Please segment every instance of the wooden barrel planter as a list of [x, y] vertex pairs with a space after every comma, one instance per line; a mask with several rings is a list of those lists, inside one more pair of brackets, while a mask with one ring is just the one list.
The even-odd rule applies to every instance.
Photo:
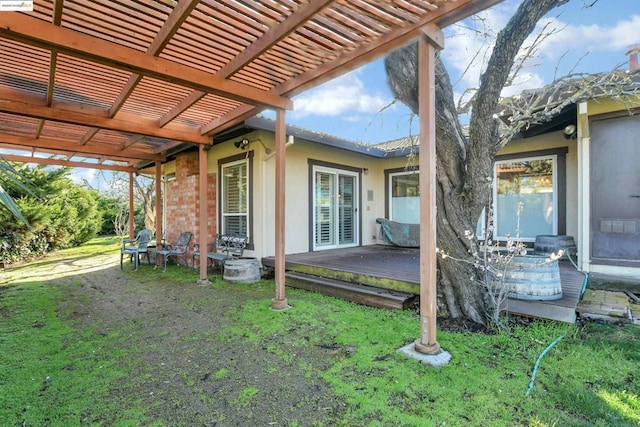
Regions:
[[257, 258], [235, 258], [233, 259], [229, 259], [224, 262], [224, 268], [223, 279], [230, 282], [237, 283], [253, 283], [259, 281], [261, 277], [260, 267]]
[[529, 300], [553, 300], [562, 298], [562, 290], [559, 269], [558, 260], [547, 262], [548, 257], [535, 255], [517, 255], [512, 258], [507, 265], [504, 275], [504, 284], [510, 298]]
[[567, 259], [569, 254], [574, 259], [575, 259], [577, 251], [576, 245], [573, 237], [565, 235], [537, 235], [534, 244], [534, 251], [536, 255], [549, 256], [553, 253], [558, 253], [558, 251], [563, 250], [565, 255], [560, 259]]

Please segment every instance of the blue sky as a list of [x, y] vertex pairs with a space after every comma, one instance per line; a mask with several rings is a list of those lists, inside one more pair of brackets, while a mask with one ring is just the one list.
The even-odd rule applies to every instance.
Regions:
[[[504, 95], [513, 95], [526, 89], [537, 88], [554, 81], [554, 76], [559, 77], [571, 73], [590, 73], [610, 71], [619, 66], [625, 67], [628, 59], [625, 54], [631, 44], [640, 44], [640, 0], [570, 0], [568, 4], [554, 10], [539, 23], [538, 32], [544, 27], [555, 32], [541, 43], [535, 56], [526, 62], [520, 73], [519, 84], [505, 89]], [[392, 103], [392, 97], [386, 83], [383, 58], [294, 98], [294, 111], [287, 114], [287, 123], [363, 143], [379, 143], [418, 132], [417, 124], [406, 107], [398, 103], [382, 111]], [[494, 34], [504, 26], [520, 3], [514, 0], [507, 0], [482, 13], [480, 20], [469, 20], [445, 29], [445, 49], [442, 53], [458, 97], [467, 89], [476, 87], [491, 42], [490, 38], [480, 37], [480, 33]], [[104, 188], [105, 183], [99, 183], [97, 170], [75, 169], [73, 177], [77, 183], [86, 178], [92, 185]]]
[[[610, 71], [618, 66], [626, 67], [627, 59], [625, 53], [630, 45], [640, 43], [640, 0], [571, 0], [568, 4], [554, 10], [538, 24], [538, 33], [543, 28], [555, 32], [541, 43], [535, 56], [526, 62], [515, 85], [505, 90], [504, 95], [512, 95], [527, 89], [540, 87], [553, 81], [555, 76], [559, 77], [571, 73], [590, 73]], [[410, 111], [400, 103], [381, 111], [392, 102], [392, 95], [387, 86], [383, 58], [372, 63], [294, 98], [294, 111], [287, 114], [287, 123], [365, 143], [377, 143], [417, 133], [417, 122], [411, 119]], [[488, 32], [494, 34], [504, 26], [521, 1], [508, 0], [481, 14], [481, 20], [469, 20], [445, 29], [445, 49], [442, 53], [453, 82], [457, 82], [453, 89], [459, 97], [468, 88], [476, 87], [491, 41], [477, 34]]]

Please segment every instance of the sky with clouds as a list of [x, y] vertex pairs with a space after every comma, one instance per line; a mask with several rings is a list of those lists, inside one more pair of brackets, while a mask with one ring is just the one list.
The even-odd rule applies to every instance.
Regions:
[[[504, 95], [509, 96], [526, 89], [537, 88], [549, 83], [555, 78], [572, 73], [589, 73], [610, 71], [627, 63], [625, 53], [630, 45], [640, 43], [640, 0], [572, 0], [567, 4], [554, 10], [538, 23], [538, 33], [544, 29], [553, 33], [540, 43], [534, 57], [526, 61], [513, 86], [505, 89]], [[287, 123], [365, 143], [378, 143], [416, 133], [417, 122], [413, 120], [408, 109], [400, 104], [392, 104], [392, 96], [387, 86], [383, 60], [381, 59], [294, 98], [295, 110], [287, 115]], [[507, 22], [521, 1], [507, 0], [482, 13], [478, 19], [471, 19], [445, 29], [445, 49], [442, 54], [458, 97], [467, 89], [476, 87], [486, 59], [490, 53], [492, 38]], [[525, 46], [534, 42], [535, 34], [525, 42]]]

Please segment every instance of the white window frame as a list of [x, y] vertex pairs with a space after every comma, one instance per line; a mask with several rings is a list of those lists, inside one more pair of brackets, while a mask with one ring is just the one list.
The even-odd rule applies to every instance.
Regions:
[[[220, 201], [220, 214], [219, 229], [221, 233], [225, 233], [226, 217], [235, 217], [244, 216], [246, 219], [246, 234], [247, 238], [251, 238], [250, 234], [251, 230], [250, 224], [251, 219], [250, 215], [252, 210], [251, 204], [250, 171], [250, 163], [248, 158], [220, 164], [220, 190], [221, 194]], [[242, 213], [226, 213], [226, 201], [227, 195], [225, 190], [226, 186], [225, 169], [227, 168], [235, 166], [245, 164], [246, 170], [245, 181], [246, 189], [245, 194], [246, 198], [245, 202], [246, 208], [246, 212]]]
[[[389, 198], [388, 202], [389, 210], [389, 220], [396, 221], [398, 219], [394, 218], [393, 205], [393, 178], [398, 176], [407, 175], [414, 175], [419, 176], [419, 170], [413, 171], [405, 171], [389, 173], [388, 176], [388, 192]], [[420, 215], [419, 208], [420, 204], [419, 197], [419, 191], [416, 196], [418, 199], [418, 216], [416, 219], [415, 225], [420, 223]]]
[[[359, 188], [360, 182], [360, 177], [358, 173], [353, 171], [348, 170], [317, 165], [313, 165], [312, 170], [312, 190], [313, 194], [312, 199], [312, 233], [311, 237], [312, 241], [312, 250], [316, 251], [339, 248], [354, 247], [359, 245], [360, 239], [359, 233], [360, 227], [360, 218], [359, 214], [360, 200]], [[317, 172], [320, 172], [333, 175], [336, 179], [334, 185], [338, 186], [337, 177], [340, 175], [349, 176], [354, 178], [354, 191], [353, 198], [355, 207], [353, 228], [354, 238], [354, 242], [342, 244], [338, 243], [337, 218], [336, 216], [335, 244], [331, 245], [316, 245], [315, 227], [316, 221], [316, 196], [315, 191], [317, 182], [316, 178]], [[334, 200], [334, 205], [336, 212], [339, 207], [339, 203]], [[337, 190], [335, 196], [337, 198]]]

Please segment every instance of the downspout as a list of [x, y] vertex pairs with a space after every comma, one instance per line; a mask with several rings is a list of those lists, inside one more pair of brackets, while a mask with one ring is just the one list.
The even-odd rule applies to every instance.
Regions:
[[156, 189], [155, 201], [156, 219], [155, 217], [156, 227], [156, 242], [158, 243], [159, 236], [162, 236], [163, 230], [163, 223], [162, 225], [163, 215], [162, 204], [161, 204], [164, 188], [162, 188], [162, 169], [161, 162], [157, 161], [155, 163], [155, 191]]
[[134, 239], [134, 226], [135, 228], [134, 219], [134, 197], [133, 184], [134, 176], [133, 172], [129, 172], [129, 231], [128, 229], [129, 235], [129, 239]]

